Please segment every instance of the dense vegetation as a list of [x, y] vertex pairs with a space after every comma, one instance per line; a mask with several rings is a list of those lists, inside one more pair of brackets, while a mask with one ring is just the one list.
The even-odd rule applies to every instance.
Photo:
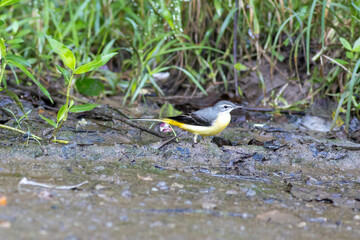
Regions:
[[[75, 1], [71, 0], [55, 1], [48, 0], [34, 1], [1, 0], [0, 7], [1, 89], [16, 100], [14, 94], [6, 88], [12, 82], [22, 86], [36, 84], [50, 102], [53, 96], [62, 95], [67, 97], [59, 112], [57, 122], [47, 121], [58, 129], [69, 112], [87, 111], [96, 105], [75, 106], [72, 100], [73, 89], [82, 94], [100, 99], [105, 95], [122, 95], [124, 104], [132, 103], [145, 94], [164, 96], [182, 95], [186, 96], [205, 95], [216, 91], [233, 93], [241, 97], [246, 97], [238, 80], [250, 73], [256, 73], [259, 88], [264, 96], [262, 103], [280, 109], [304, 109], [316, 97], [330, 97], [338, 102], [334, 121], [344, 107], [346, 114], [346, 123], [349, 124], [350, 114], [354, 113], [359, 116], [359, 90], [360, 14], [360, 0], [345, 1], [317, 0], [265, 1], [211, 0], [172, 1], [160, 0], [93, 0]], [[296, 102], [290, 102], [281, 95], [284, 88], [268, 89], [261, 66], [268, 63], [271, 76], [277, 72], [285, 72], [288, 81], [297, 83], [299, 87], [308, 86], [304, 98]], [[171, 73], [166, 81], [161, 80], [158, 73]], [[59, 89], [51, 89], [54, 85], [63, 87]]]

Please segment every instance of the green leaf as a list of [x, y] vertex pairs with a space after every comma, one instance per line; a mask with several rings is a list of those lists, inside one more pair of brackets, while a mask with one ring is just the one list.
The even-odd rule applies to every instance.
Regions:
[[341, 65], [345, 65], [350, 64], [348, 62], [342, 59], [334, 59], [335, 61]]
[[25, 117], [27, 119], [28, 119], [28, 115], [30, 114], [32, 110], [30, 110], [24, 114], [19, 118], [18, 122], [22, 122], [20, 121]]
[[7, 94], [9, 96], [14, 100], [16, 104], [21, 110], [26, 117], [27, 120], [28, 118], [28, 117], [19, 98], [18, 97], [15, 93], [5, 88], [4, 90]]
[[7, 61], [11, 60], [9, 61], [17, 62], [17, 63], [27, 67], [31, 67], [30, 63], [24, 58], [21, 56], [11, 54], [7, 54], [6, 59]]
[[177, 69], [181, 71], [190, 78], [191, 81], [203, 92], [206, 96], [208, 95], [204, 88], [203, 88], [199, 82], [190, 72], [183, 68], [175, 66], [170, 67], [173, 68]]
[[72, 70], [76, 69], [75, 68], [76, 60], [74, 55], [70, 49], [63, 44], [55, 40], [48, 36], [46, 36], [54, 52], [55, 52], [59, 55], [62, 60], [64, 64]]
[[78, 91], [82, 94], [89, 96], [98, 96], [104, 91], [104, 87], [103, 83], [99, 80], [90, 78], [79, 78], [81, 79], [77, 79], [75, 84]]
[[48, 97], [51, 102], [52, 104], [53, 102], [53, 100], [52, 100], [50, 95], [46, 88], [42, 86], [40, 82], [36, 79], [35, 78], [23, 65], [19, 63], [8, 59], [7, 62], [11, 65], [13, 65], [17, 67], [23, 71], [39, 88], [44, 94], [44, 95]]
[[102, 54], [95, 58], [96, 59], [79, 67], [75, 70], [75, 74], [80, 74], [88, 72], [93, 70], [106, 64], [111, 58], [117, 54], [117, 52], [113, 52], [115, 53], [103, 54]]
[[70, 108], [69, 111], [74, 113], [78, 113], [92, 110], [93, 109], [99, 105], [100, 104], [95, 104], [90, 103], [86, 104], [80, 105], [75, 105]]
[[111, 41], [107, 43], [107, 44], [104, 48], [102, 52], [102, 54], [108, 54], [106, 53], [110, 52], [111, 49], [113, 45], [116, 40], [117, 39], [112, 39]]
[[0, 7], [11, 5], [16, 3], [20, 1], [21, 0], [2, 0], [0, 3]]
[[352, 51], [352, 48], [349, 42], [345, 39], [340, 37], [340, 39], [339, 39], [341, 43], [347, 50]]
[[0, 20], [0, 26], [2, 26], [5, 22], [2, 20]]
[[57, 117], [57, 122], [60, 123], [60, 121], [64, 119], [65, 116], [68, 111], [67, 105], [65, 104], [63, 105], [62, 105], [58, 112]]
[[4, 59], [6, 57], [6, 53], [5, 40], [2, 38], [0, 38], [0, 59]]
[[239, 71], [243, 71], [248, 69], [246, 66], [240, 63], [236, 63], [234, 66], [235, 69]]
[[55, 128], [56, 128], [56, 127], [57, 123], [56, 125], [55, 121], [52, 120], [45, 117], [40, 114], [38, 115], [49, 124]]
[[161, 108], [159, 115], [159, 118], [170, 117], [177, 116], [181, 114], [182, 114], [182, 112], [177, 110], [168, 102], [166, 102]]
[[69, 71], [68, 71], [60, 66], [56, 64], [55, 65], [56, 67], [60, 73], [64, 76], [65, 84], [68, 85], [70, 79], [70, 75]]
[[24, 42], [24, 40], [20, 38], [17, 38], [9, 40], [6, 42], [11, 45], [13, 45]]
[[353, 52], [351, 52], [347, 51], [346, 53], [346, 57], [350, 58], [348, 59], [353, 59], [354, 55], [353, 56]]
[[277, 59], [281, 62], [283, 62], [285, 58], [284, 55], [283, 55], [277, 51], [275, 50], [273, 50], [272, 53], [272, 55], [277, 57]]
[[353, 47], [353, 51], [356, 52], [360, 52], [360, 38], [358, 38], [355, 42]]

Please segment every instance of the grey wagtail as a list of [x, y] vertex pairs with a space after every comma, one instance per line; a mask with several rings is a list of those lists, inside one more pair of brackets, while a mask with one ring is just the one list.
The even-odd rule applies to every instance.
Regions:
[[168, 117], [161, 119], [134, 119], [132, 120], [147, 121], [152, 121], [163, 122], [180, 128], [195, 134], [194, 139], [194, 143], [196, 143], [198, 135], [203, 136], [210, 136], [215, 135], [219, 133], [227, 127], [230, 122], [231, 118], [230, 112], [235, 109], [242, 107], [238, 106], [231, 102], [222, 100], [215, 104], [214, 106], [205, 108], [188, 114], [172, 117]]

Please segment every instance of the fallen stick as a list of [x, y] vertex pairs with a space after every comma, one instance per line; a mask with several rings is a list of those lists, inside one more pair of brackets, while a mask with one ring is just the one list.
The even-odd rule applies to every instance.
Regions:
[[41, 187], [54, 189], [61, 190], [73, 190], [80, 187], [81, 186], [88, 183], [88, 181], [85, 181], [79, 184], [75, 185], [61, 186], [51, 185], [43, 183], [41, 183], [29, 180], [25, 177], [20, 180], [19, 185], [28, 185]]

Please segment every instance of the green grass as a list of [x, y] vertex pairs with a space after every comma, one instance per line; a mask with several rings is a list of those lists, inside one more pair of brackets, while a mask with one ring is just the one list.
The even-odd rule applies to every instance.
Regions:
[[[236, 9], [235, 1], [207, 0], [192, 1], [138, 0], [111, 1], [101, 0], [74, 1], [70, 0], [58, 1], [51, 0], [37, 1], [10, 1], [2, 7], [0, 1], [0, 37], [3, 43], [1, 59], [2, 63], [0, 72], [1, 90], [7, 88], [7, 81], [14, 81], [18, 84], [35, 84], [51, 101], [51, 95], [44, 86], [52, 85], [54, 81], [60, 81], [64, 88], [58, 90], [66, 96], [67, 110], [70, 102], [68, 91], [72, 87], [59, 71], [59, 67], [65, 68], [66, 64], [59, 54], [55, 54], [46, 36], [50, 36], [70, 49], [74, 54], [74, 60], [78, 66], [88, 63], [101, 54], [119, 53], [106, 64], [111, 71], [104, 69], [95, 69], [75, 79], [75, 89], [82, 94], [87, 95], [86, 86], [80, 85], [85, 82], [94, 82], [99, 86], [98, 90], [90, 93], [99, 99], [105, 95], [123, 95], [123, 104], [128, 104], [142, 99], [145, 88], [156, 96], [168, 96], [182, 94], [187, 91], [189, 96], [194, 93], [205, 95], [212, 93], [207, 89], [217, 89], [222, 92], [235, 92], [235, 73], [240, 79], [250, 71], [254, 71], [258, 77], [259, 87], [264, 95], [262, 104], [283, 109], [305, 109], [315, 97], [329, 97], [339, 103], [337, 114], [343, 107], [346, 111], [346, 124], [349, 124], [350, 114], [359, 112], [358, 107], [359, 86], [358, 64], [360, 40], [360, 1], [331, 1], [323, 0], [301, 1], [297, 0], [283, 1], [266, 0], [262, 1], [246, 0]], [[300, 86], [312, 85], [306, 99], [293, 103], [281, 97], [281, 88], [275, 94], [268, 91], [260, 66], [265, 63], [271, 65], [271, 73], [275, 72], [278, 63], [288, 60], [289, 82], [294, 77]], [[155, 73], [170, 72], [171, 89], [165, 88], [166, 84], [156, 81]], [[234, 65], [233, 52], [233, 42], [237, 38], [237, 58]], [[238, 16], [237, 35], [234, 34], [234, 18], [236, 12]], [[239, 82], [238, 90], [242, 94], [242, 86]], [[299, 71], [300, 66], [306, 66], [306, 70]], [[271, 100], [270, 94], [277, 96]]]

